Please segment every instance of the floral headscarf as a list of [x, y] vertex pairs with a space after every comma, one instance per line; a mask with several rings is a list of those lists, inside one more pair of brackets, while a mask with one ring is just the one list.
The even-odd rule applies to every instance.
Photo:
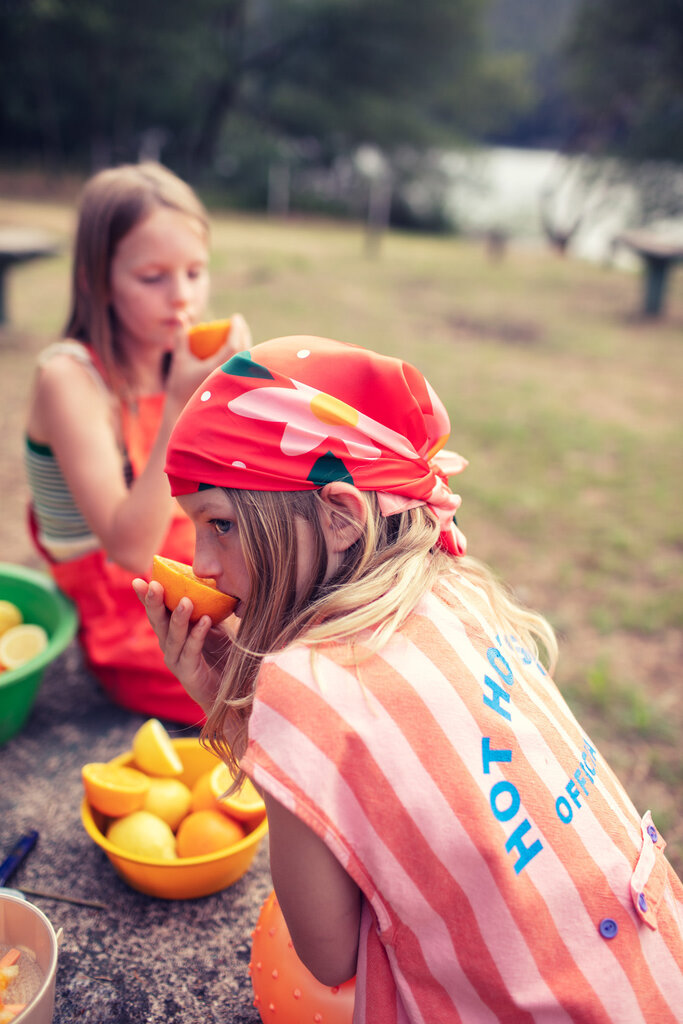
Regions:
[[453, 518], [461, 499], [448, 488], [447, 476], [463, 471], [468, 461], [455, 453], [442, 450], [451, 430], [444, 405], [421, 373], [408, 363], [352, 345], [312, 336], [293, 336], [272, 340], [238, 353], [211, 374], [188, 402], [172, 433], [168, 446], [166, 468], [173, 495], [192, 493], [209, 486], [272, 491], [315, 490], [334, 480], [348, 481], [362, 491], [377, 491], [381, 512], [387, 515], [424, 504], [442, 525], [441, 545], [453, 554], [464, 555], [466, 543]]

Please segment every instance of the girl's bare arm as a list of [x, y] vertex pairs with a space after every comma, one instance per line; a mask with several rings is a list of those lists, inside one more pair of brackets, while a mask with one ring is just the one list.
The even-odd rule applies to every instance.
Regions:
[[130, 572], [145, 574], [165, 535], [175, 506], [164, 471], [166, 447], [175, 421], [186, 401], [213, 367], [250, 343], [248, 328], [241, 317], [237, 317], [225, 347], [211, 360], [198, 360], [190, 354], [186, 337], [178, 344], [170, 377], [162, 422], [146, 466], [129, 490], [123, 475], [120, 447], [115, 430], [110, 400], [88, 371], [67, 355], [54, 357], [39, 373], [29, 418], [29, 432], [34, 439], [50, 446], [58, 460], [71, 494], [91, 529], [111, 559]]
[[[124, 478], [120, 445], [116, 433], [111, 401], [86, 369], [67, 356], [59, 356], [51, 360], [39, 373], [29, 421], [29, 433], [37, 440], [48, 444], [54, 453], [76, 504], [110, 558], [131, 571], [146, 572], [153, 554], [168, 528], [173, 506], [167, 481], [164, 477], [161, 448], [151, 454], [144, 479], [137, 480], [129, 491]], [[162, 427], [162, 432], [170, 432], [170, 422]]]
[[267, 793], [264, 797], [268, 815], [271, 871], [276, 894], [298, 956], [319, 981], [326, 985], [339, 985], [355, 975], [358, 951], [361, 903], [360, 890], [322, 840], [298, 818]]

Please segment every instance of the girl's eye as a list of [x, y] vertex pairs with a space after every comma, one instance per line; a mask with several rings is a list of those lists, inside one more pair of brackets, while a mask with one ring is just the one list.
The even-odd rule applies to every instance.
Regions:
[[153, 275], [142, 275], [139, 280], [144, 284], [156, 284], [162, 280], [162, 274], [155, 274]]
[[196, 280], [202, 277], [204, 270], [203, 266], [198, 268], [193, 268], [188, 271], [188, 278], [191, 280]]
[[228, 533], [231, 529], [233, 525], [232, 521], [227, 519], [211, 519], [211, 524], [219, 536], [222, 536]]

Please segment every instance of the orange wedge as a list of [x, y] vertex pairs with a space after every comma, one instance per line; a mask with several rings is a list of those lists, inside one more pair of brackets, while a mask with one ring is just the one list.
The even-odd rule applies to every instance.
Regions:
[[231, 326], [231, 319], [221, 319], [198, 324], [189, 329], [189, 343], [191, 352], [198, 358], [204, 359], [214, 354], [226, 342]]
[[91, 806], [102, 813], [112, 817], [118, 817], [130, 814], [142, 808], [150, 785], [150, 779], [143, 773], [133, 768], [107, 763], [88, 763], [82, 767], [82, 779], [86, 797]]
[[238, 602], [236, 598], [229, 596], [218, 590], [215, 581], [211, 579], [201, 579], [195, 575], [189, 565], [160, 556], [156, 554], [153, 559], [152, 579], [157, 581], [164, 587], [164, 604], [172, 612], [183, 597], [188, 597], [193, 602], [193, 610], [190, 617], [190, 622], [195, 622], [204, 614], [208, 614], [215, 626], [232, 613]]
[[252, 782], [247, 778], [239, 790], [227, 796], [223, 795], [232, 783], [232, 778], [226, 765], [220, 762], [211, 772], [211, 790], [221, 810], [236, 819], [247, 822], [262, 818], [265, 813], [265, 804]]

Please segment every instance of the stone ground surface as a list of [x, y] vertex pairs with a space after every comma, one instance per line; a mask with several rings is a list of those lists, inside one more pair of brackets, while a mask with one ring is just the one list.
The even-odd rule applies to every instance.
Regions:
[[[89, 761], [105, 761], [130, 748], [133, 735], [145, 718], [112, 705], [83, 665], [78, 650], [74, 644], [48, 669], [29, 720], [19, 734], [0, 748], [0, 860], [22, 834], [34, 828], [41, 834], [38, 843], [7, 884], [61, 893], [101, 902], [107, 909], [95, 909], [35, 896], [28, 897], [64, 935], [59, 955], [54, 1024], [144, 1024], [163, 1021], [169, 1024], [259, 1024], [261, 1019], [254, 1005], [249, 969], [252, 934], [261, 906], [271, 889], [267, 844], [264, 840], [247, 874], [223, 892], [197, 900], [167, 901], [137, 893], [118, 877], [103, 851], [91, 841], [80, 822], [81, 766]], [[197, 733], [165, 722], [172, 736]]]

